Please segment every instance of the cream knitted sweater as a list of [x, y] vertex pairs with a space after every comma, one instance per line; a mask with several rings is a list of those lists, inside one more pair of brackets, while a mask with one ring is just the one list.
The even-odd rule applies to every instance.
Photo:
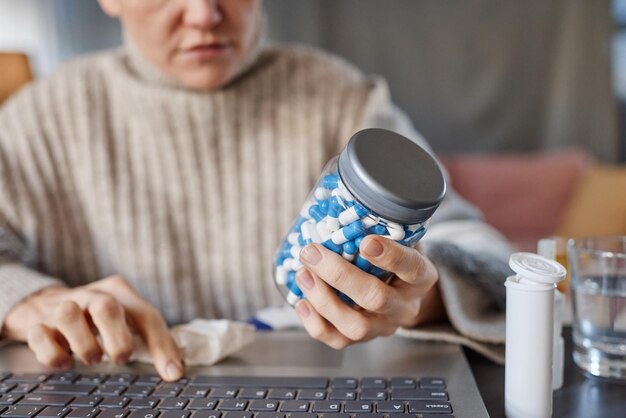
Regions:
[[[0, 110], [0, 321], [23, 297], [60, 280], [70, 286], [78, 286], [116, 273], [123, 276], [173, 324], [197, 317], [245, 319], [263, 307], [283, 302], [271, 276], [273, 254], [326, 161], [339, 152], [355, 130], [375, 126], [389, 128], [421, 140], [402, 113], [391, 105], [385, 83], [379, 78], [368, 78], [342, 60], [314, 50], [290, 47], [264, 49], [250, 68], [229, 86], [214, 92], [188, 91], [157, 73], [145, 60], [127, 48], [86, 56], [63, 66], [56, 74], [21, 91]], [[443, 203], [433, 224], [459, 219], [476, 219], [476, 213], [452, 194]]]

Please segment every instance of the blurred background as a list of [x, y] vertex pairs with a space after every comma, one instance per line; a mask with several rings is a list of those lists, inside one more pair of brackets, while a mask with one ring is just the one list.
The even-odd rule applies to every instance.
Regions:
[[[533, 243], [537, 236], [548, 233], [572, 234], [582, 232], [562, 227], [564, 223], [575, 223], [577, 219], [567, 211], [569, 202], [577, 197], [592, 164], [617, 169], [626, 158], [626, 0], [468, 0], [464, 1], [432, 0], [264, 0], [270, 41], [312, 44], [344, 57], [368, 73], [380, 74], [388, 80], [394, 101], [409, 114], [418, 130], [426, 137], [449, 170], [455, 188], [485, 211], [486, 219], [519, 242]], [[0, 0], [0, 51], [26, 52], [35, 78], [51, 74], [60, 63], [82, 53], [118, 46], [123, 43], [119, 22], [104, 16], [95, 0]], [[625, 195], [626, 179], [614, 184], [604, 178], [600, 183], [608, 189], [591, 188], [602, 199], [606, 193]], [[604, 217], [619, 218], [621, 224], [608, 230], [626, 234], [626, 203]], [[0, 65], [0, 80], [7, 70]]]

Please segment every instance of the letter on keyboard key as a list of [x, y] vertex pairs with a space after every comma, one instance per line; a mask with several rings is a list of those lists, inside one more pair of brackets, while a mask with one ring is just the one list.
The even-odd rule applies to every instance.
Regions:
[[158, 418], [188, 418], [191, 413], [190, 411], [180, 411], [169, 410], [165, 411], [162, 411], [160, 417]]
[[409, 413], [452, 413], [453, 411], [450, 403], [443, 401], [408, 401]]
[[128, 417], [129, 418], [156, 418], [160, 415], [160, 411], [152, 409], [143, 409], [141, 410], [136, 410], [132, 411]]
[[0, 396], [0, 405], [10, 405], [15, 404], [18, 400], [22, 398], [22, 396], [21, 395], [7, 394], [5, 395]]
[[96, 408], [76, 408], [67, 415], [66, 418], [92, 418], [96, 416], [99, 412], [100, 411]]
[[309, 408], [309, 402], [296, 400], [294, 401], [289, 400], [287, 401], [282, 401], [280, 411], [283, 412], [307, 412]]
[[106, 409], [101, 411], [101, 412], [98, 416], [98, 418], [125, 418], [127, 414], [128, 415], [130, 411], [128, 410], [117, 408], [112, 408], [110, 409]]
[[13, 418], [29, 418], [33, 416], [43, 408], [39, 406], [17, 405], [7, 409], [3, 414], [2, 412], [2, 417]]
[[214, 410], [218, 402], [217, 400], [203, 399], [192, 399], [191, 403], [188, 405], [187, 409], [194, 410]]
[[148, 398], [132, 399], [132, 400], [128, 406], [128, 408], [135, 409], [150, 409], [155, 408], [158, 403], [160, 399], [155, 397], [146, 397]]
[[222, 413], [217, 411], [194, 411], [193, 414], [191, 418], [221, 418]]
[[166, 399], [162, 400], [158, 407], [159, 409], [164, 410], [179, 410], [183, 409], [188, 402], [188, 399], [174, 398], [168, 398], [170, 399]]
[[419, 384], [420, 382], [420, 388], [425, 389], [446, 389], [446, 384], [444, 379], [440, 378], [421, 378]]
[[62, 418], [70, 412], [72, 410], [68, 407], [54, 407], [50, 406], [43, 409], [38, 415], [39, 418]]

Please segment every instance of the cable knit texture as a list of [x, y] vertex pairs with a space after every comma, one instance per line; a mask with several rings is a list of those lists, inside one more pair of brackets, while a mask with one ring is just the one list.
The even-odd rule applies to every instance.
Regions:
[[[110, 275], [122, 275], [173, 324], [199, 317], [245, 319], [263, 307], [283, 303], [272, 279], [272, 255], [326, 162], [340, 151], [354, 132], [367, 126], [392, 129], [427, 146], [403, 113], [392, 105], [385, 82], [380, 77], [366, 77], [343, 60], [312, 49], [288, 46], [264, 48], [242, 75], [221, 90], [201, 92], [183, 88], [151, 67], [131, 45], [122, 49], [86, 56], [62, 66], [54, 76], [25, 88], [0, 109], [0, 324], [12, 306], [37, 290], [53, 285], [79, 286]], [[443, 339], [457, 332], [469, 336], [455, 340], [469, 345], [478, 343], [468, 338], [500, 343], [503, 339], [502, 316], [495, 317], [490, 303], [484, 312], [475, 310], [473, 301], [464, 305], [463, 286], [470, 286], [461, 270], [447, 267], [445, 261], [435, 258], [442, 283], [442, 293], [454, 328]], [[458, 227], [446, 228], [453, 221], [470, 221], [466, 243], [483, 234], [479, 213], [450, 190], [432, 221], [432, 237], [442, 242], [459, 236]], [[416, 337], [441, 339], [442, 333], [425, 331]], [[471, 254], [472, 244], [463, 249]]]

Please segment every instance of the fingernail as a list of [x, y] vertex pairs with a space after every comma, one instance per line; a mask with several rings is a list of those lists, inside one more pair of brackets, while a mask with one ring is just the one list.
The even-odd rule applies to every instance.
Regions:
[[172, 381], [177, 380], [181, 378], [183, 373], [182, 367], [178, 361], [174, 360], [170, 360], [167, 365], [165, 371], [168, 379]]
[[88, 360], [90, 362], [87, 364], [91, 365], [94, 365], [100, 362], [102, 358], [102, 354], [95, 354], [91, 356], [90, 356]]
[[311, 265], [315, 265], [321, 260], [322, 256], [318, 249], [314, 245], [309, 245], [304, 247], [300, 254], [300, 258], [306, 262]]
[[362, 251], [367, 255], [371, 257], [376, 257], [381, 255], [383, 251], [383, 247], [381, 243], [377, 240], [373, 238], [368, 240], [367, 240]]
[[296, 276], [296, 280], [298, 284], [299, 285], [309, 290], [313, 288], [315, 284], [314, 280], [309, 271], [303, 268], [298, 272]]
[[299, 317], [303, 319], [308, 317], [310, 315], [310, 311], [306, 303], [302, 301], [301, 301], [296, 304], [295, 309]]

